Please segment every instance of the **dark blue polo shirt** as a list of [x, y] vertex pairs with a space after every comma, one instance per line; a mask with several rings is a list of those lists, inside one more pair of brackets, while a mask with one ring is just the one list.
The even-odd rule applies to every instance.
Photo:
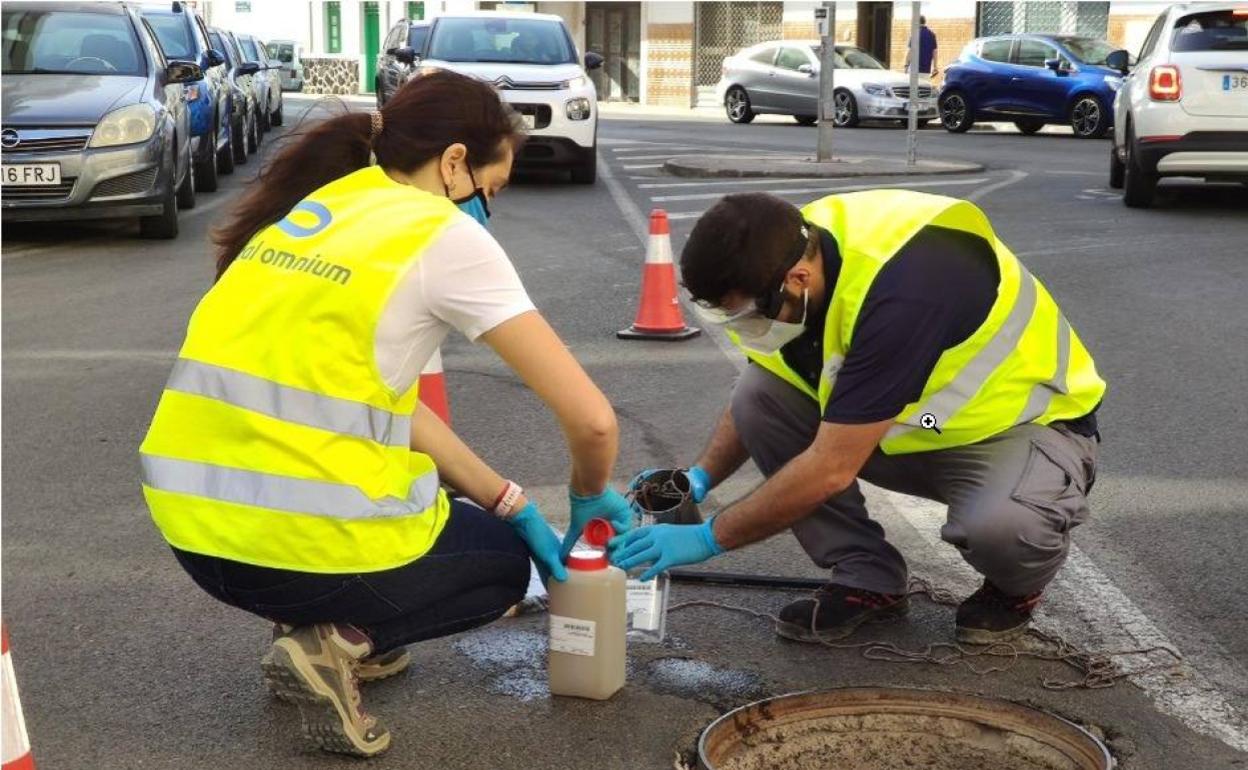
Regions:
[[[876, 276], [857, 319], [850, 347], [838, 374], [822, 420], [843, 424], [863, 424], [893, 419], [918, 398], [943, 352], [967, 340], [985, 321], [996, 299], [1000, 275], [992, 247], [978, 235], [929, 225], [910, 240]], [[781, 349], [784, 360], [815, 389], [823, 366], [822, 339], [828, 304], [841, 268], [841, 257], [834, 237], [821, 230], [821, 247], [828, 296], [821, 307], [809, 307], [806, 333]], [[1074, 431], [1089, 436], [1096, 433], [1095, 409], [1090, 415], [1068, 423]]]

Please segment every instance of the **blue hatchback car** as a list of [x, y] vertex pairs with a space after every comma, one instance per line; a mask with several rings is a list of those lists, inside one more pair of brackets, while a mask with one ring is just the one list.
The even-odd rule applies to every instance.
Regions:
[[211, 46], [206, 25], [189, 3], [174, 2], [160, 5], [145, 4], [137, 6], [141, 16], [153, 31], [167, 59], [191, 61], [199, 65], [204, 73], [203, 80], [186, 85], [186, 100], [190, 116], [196, 189], [205, 192], [216, 191], [218, 184], [218, 173], [231, 173], [233, 169], [230, 123], [232, 108], [232, 92], [229, 86], [223, 53]]
[[977, 120], [1011, 121], [1025, 134], [1033, 134], [1047, 124], [1069, 124], [1078, 138], [1102, 138], [1112, 126], [1114, 97], [1122, 82], [1122, 73], [1106, 66], [1106, 58], [1115, 49], [1103, 39], [1070, 35], [1017, 34], [976, 39], [966, 46], [958, 60], [948, 67], [938, 106], [942, 122], [947, 131], [958, 133], [968, 131]]

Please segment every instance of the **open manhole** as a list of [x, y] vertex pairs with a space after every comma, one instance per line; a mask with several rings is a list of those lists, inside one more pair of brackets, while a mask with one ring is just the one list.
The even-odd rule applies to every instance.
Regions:
[[996, 699], [937, 691], [899, 688], [847, 688], [786, 695], [757, 702], [725, 714], [704, 731], [698, 743], [699, 770], [976, 770], [1111, 770], [1116, 764], [1104, 745], [1087, 731], [1066, 720], [1039, 710]]

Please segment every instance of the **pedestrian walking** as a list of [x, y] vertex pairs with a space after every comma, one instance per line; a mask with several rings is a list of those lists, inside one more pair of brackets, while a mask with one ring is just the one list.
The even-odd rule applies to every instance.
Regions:
[[[927, 25], [925, 16], [920, 15], [920, 47], [918, 65], [919, 73], [934, 76], [939, 73], [937, 57], [938, 57], [938, 44], [936, 35]], [[907, 43], [908, 50], [904, 69], [909, 72], [910, 64], [910, 42]]]
[[799, 210], [784, 200], [762, 193], [730, 195], [699, 219], [680, 257], [683, 280], [708, 322], [719, 323], [750, 361], [705, 449], [685, 474], [697, 502], [751, 459], [768, 479], [762, 486], [699, 526], [659, 525], [637, 529], [610, 542], [612, 562], [627, 570], [650, 564], [647, 575], [701, 561], [790, 529], [815, 564], [831, 571], [826, 587], [781, 609], [776, 633], [805, 643], [844, 638], [863, 623], [905, 614], [908, 574], [904, 557], [870, 516], [857, 480], [949, 506], [941, 534], [985, 580], [957, 609], [955, 635], [962, 642], [984, 644], [1010, 640], [1025, 630], [1044, 589], [1067, 558], [1071, 529], [1086, 520], [1100, 443], [1096, 414], [1106, 388], [1089, 353], [1048, 291], [996, 236], [986, 216], [970, 202], [909, 191], [880, 190], [825, 197]]
[[[397, 674], [410, 663], [405, 645], [482, 626], [522, 599], [529, 580], [530, 558], [554, 581], [567, 578], [563, 558], [589, 519], [602, 516], [624, 531], [631, 520], [627, 501], [607, 485], [619, 443], [614, 410], [532, 303], [504, 250], [483, 226], [492, 200], [507, 183], [515, 152], [524, 138], [517, 118], [491, 87], [475, 79], [441, 71], [408, 83], [379, 112], [347, 114], [315, 125], [283, 150], [252, 184], [217, 234], [218, 279], [199, 304], [141, 450], [143, 491], [156, 524], [193, 580], [212, 597], [275, 623], [272, 643], [261, 664], [273, 692], [298, 704], [307, 737], [324, 750], [369, 756], [387, 749], [391, 733], [363, 707], [359, 683]], [[418, 375], [451, 329], [491, 347], [559, 419], [571, 459], [571, 527], [562, 545], [522, 488], [482, 461], [418, 397]], [[541, 441], [500, 423], [496, 441]], [[443, 481], [463, 497], [449, 500]]]

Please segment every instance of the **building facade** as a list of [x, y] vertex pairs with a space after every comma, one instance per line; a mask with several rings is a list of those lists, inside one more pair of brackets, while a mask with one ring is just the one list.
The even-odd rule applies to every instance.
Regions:
[[[254, 34], [263, 39], [293, 39], [302, 46], [309, 91], [324, 93], [372, 92], [377, 55], [388, 30], [401, 18], [430, 19], [442, 14], [478, 10], [533, 11], [558, 15], [566, 21], [580, 51], [592, 50], [606, 57], [605, 66], [592, 74], [602, 100], [673, 106], [707, 105], [724, 59], [741, 48], [770, 39], [807, 40], [817, 36], [814, 0], [706, 2], [671, 1], [637, 2], [490, 2], [474, 0], [427, 0], [423, 2], [366, 2], [359, 0], [201, 0], [197, 4], [212, 25]], [[934, 0], [922, 3], [922, 12], [938, 40], [940, 67], [948, 65], [968, 42], [980, 35], [1030, 31], [1076, 33], [1107, 38], [1112, 44], [1136, 51], [1165, 2], [976, 2], [972, 0]], [[911, 8], [910, 2], [836, 2], [836, 40], [867, 49], [891, 69], [902, 69], [906, 58]]]

